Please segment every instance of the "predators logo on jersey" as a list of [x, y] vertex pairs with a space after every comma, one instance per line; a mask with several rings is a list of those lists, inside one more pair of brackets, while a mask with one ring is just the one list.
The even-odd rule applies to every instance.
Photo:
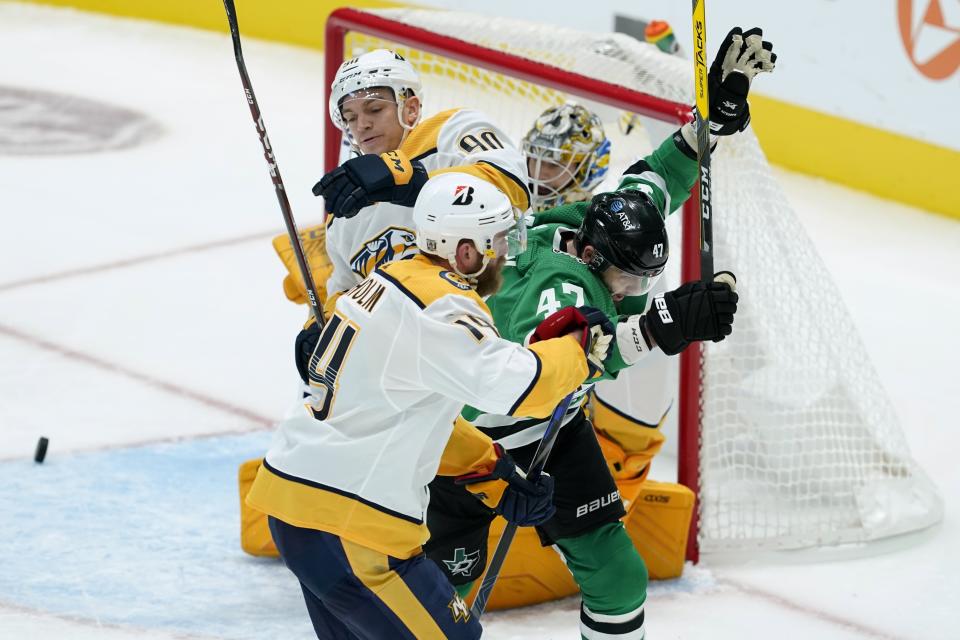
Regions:
[[454, 593], [453, 599], [448, 603], [448, 607], [450, 610], [455, 623], [464, 622], [469, 621], [471, 616], [470, 609], [466, 604], [466, 603], [458, 594]]
[[401, 227], [392, 226], [380, 232], [372, 238], [365, 241], [360, 250], [351, 257], [350, 264], [351, 270], [364, 279], [377, 268], [383, 264], [412, 257], [418, 254], [415, 232], [413, 230]]

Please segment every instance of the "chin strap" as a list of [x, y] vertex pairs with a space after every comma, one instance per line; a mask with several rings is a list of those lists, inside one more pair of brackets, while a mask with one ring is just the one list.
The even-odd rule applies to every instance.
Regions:
[[479, 277], [485, 270], [489, 263], [489, 258], [484, 255], [482, 264], [479, 270], [472, 274], [465, 274], [458, 269], [456, 265], [456, 259], [454, 256], [454, 260], [451, 264], [452, 270], [467, 281], [469, 283], [475, 287]]
[[422, 108], [413, 124], [409, 125], [405, 124], [403, 117], [403, 109], [406, 103], [409, 98], [405, 98], [397, 102], [397, 110], [398, 122], [404, 131], [402, 135], [400, 143], [398, 147], [403, 144], [409, 134], [419, 123], [422, 117]]

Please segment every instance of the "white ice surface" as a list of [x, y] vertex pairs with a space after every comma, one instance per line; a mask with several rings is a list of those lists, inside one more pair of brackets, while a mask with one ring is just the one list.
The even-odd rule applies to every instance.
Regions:
[[[0, 548], [0, 639], [312, 638], [296, 584], [280, 565], [244, 556], [237, 545], [236, 465], [261, 450], [269, 438], [264, 426], [281, 414], [291, 396], [290, 339], [304, 313], [281, 298], [282, 270], [268, 242], [283, 226], [239, 81], [227, 35], [0, 2], [0, 87], [59, 92], [141, 112], [163, 128], [161, 138], [129, 150], [61, 156], [0, 156]], [[822, 250], [902, 421], [914, 455], [946, 496], [946, 521], [931, 531], [864, 550], [754, 558], [707, 557], [678, 580], [651, 584], [647, 615], [650, 638], [893, 638], [946, 639], [960, 637], [960, 528], [954, 506], [960, 490], [956, 453], [960, 407], [956, 338], [960, 308], [960, 223], [809, 178], [777, 171], [787, 194]], [[300, 226], [319, 221], [320, 207], [308, 190], [321, 174], [322, 56], [312, 52], [247, 39], [246, 59]], [[570, 600], [485, 617], [486, 638], [577, 638], [578, 601]], [[45, 465], [30, 460], [40, 435], [52, 440]]]

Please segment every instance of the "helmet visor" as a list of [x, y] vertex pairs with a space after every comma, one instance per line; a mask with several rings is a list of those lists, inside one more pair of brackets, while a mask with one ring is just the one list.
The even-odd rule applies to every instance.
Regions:
[[494, 236], [492, 244], [493, 255], [488, 257], [495, 259], [500, 257], [515, 258], [526, 249], [527, 237], [527, 228], [525, 223], [521, 220], [516, 220], [511, 228], [499, 232]]
[[335, 122], [342, 130], [356, 122], [360, 115], [372, 115], [382, 109], [396, 110], [399, 102], [395, 99], [393, 90], [387, 87], [370, 87], [355, 91], [343, 97], [337, 105], [336, 114], [339, 118], [339, 122]]
[[527, 242], [527, 226], [523, 220], [518, 220], [516, 224], [507, 233], [507, 239], [508, 243], [507, 254], [508, 258], [514, 258], [518, 256], [526, 250]]
[[605, 284], [612, 294], [627, 297], [634, 297], [643, 295], [649, 292], [659, 278], [662, 271], [652, 275], [646, 276], [639, 276], [627, 273], [612, 265], [603, 271], [602, 276]]

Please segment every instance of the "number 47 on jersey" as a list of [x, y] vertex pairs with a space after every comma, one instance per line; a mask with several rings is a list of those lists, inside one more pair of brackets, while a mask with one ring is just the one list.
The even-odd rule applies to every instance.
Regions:
[[[585, 305], [584, 291], [582, 287], [569, 283], [562, 283], [560, 287], [560, 295], [557, 294], [557, 287], [552, 287], [541, 292], [536, 311], [537, 315], [541, 315], [545, 318], [565, 306], [574, 306], [579, 307]], [[563, 303], [558, 299], [563, 298]]]

